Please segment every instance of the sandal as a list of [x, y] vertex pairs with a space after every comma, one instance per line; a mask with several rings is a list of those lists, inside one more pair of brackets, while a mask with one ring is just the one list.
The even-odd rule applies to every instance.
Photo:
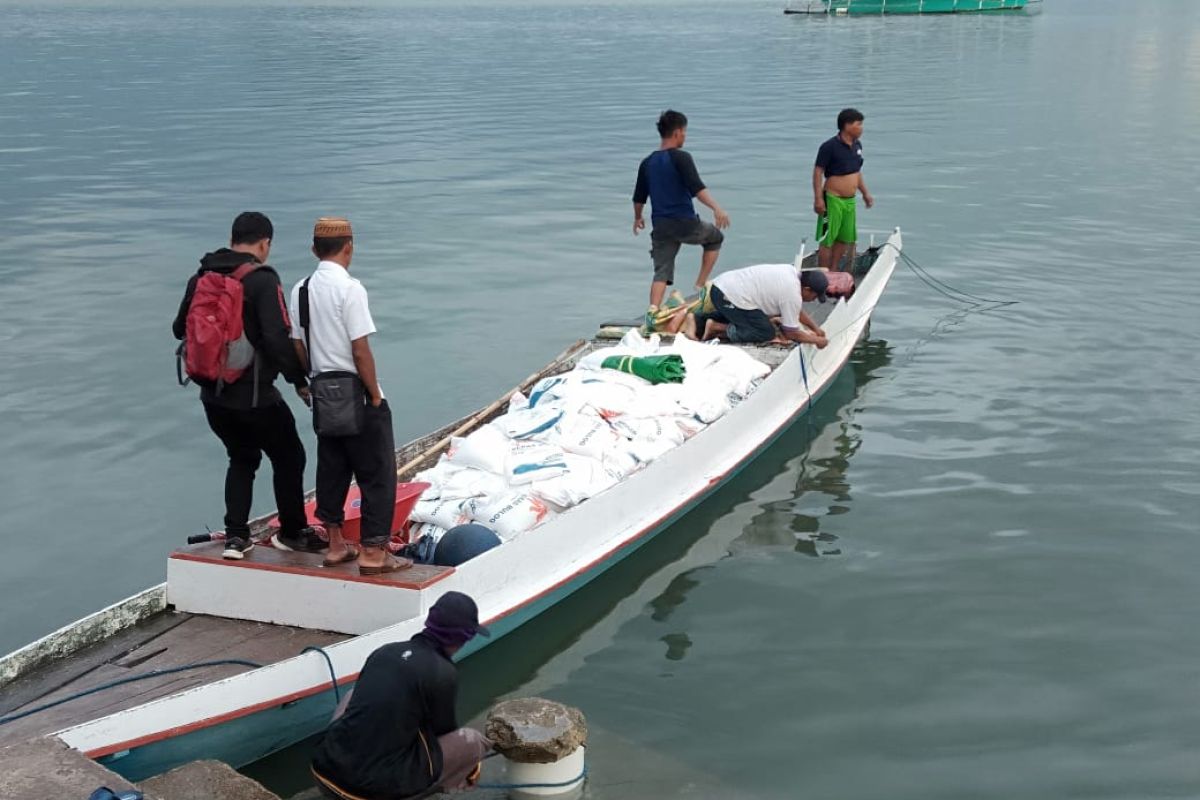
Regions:
[[359, 565], [359, 572], [360, 576], [376, 576], [408, 569], [414, 565], [412, 559], [389, 557], [384, 564], [377, 566], [371, 566]]
[[332, 567], [356, 561], [360, 554], [359, 550], [353, 547], [348, 546], [346, 554], [341, 557], [335, 559], [325, 558], [322, 563], [321, 567]]

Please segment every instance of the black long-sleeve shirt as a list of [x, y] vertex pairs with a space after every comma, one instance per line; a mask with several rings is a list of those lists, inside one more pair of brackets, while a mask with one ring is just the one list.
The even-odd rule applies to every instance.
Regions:
[[457, 729], [455, 709], [457, 687], [455, 666], [433, 640], [419, 633], [409, 641], [383, 645], [368, 657], [343, 715], [334, 721], [316, 748], [312, 764], [317, 773], [348, 793], [370, 800], [390, 800], [416, 795], [432, 785], [441, 773], [443, 765], [438, 738]]
[[[307, 385], [307, 379], [291, 340], [291, 327], [279, 277], [271, 266], [260, 264], [243, 279], [243, 320], [246, 337], [256, 350], [258, 384], [257, 406], [268, 406], [282, 399], [274, 384], [276, 377], [281, 373], [288, 382], [297, 386]], [[183, 340], [186, 333], [186, 318], [199, 276], [208, 271], [230, 274], [246, 261], [257, 261], [253, 255], [222, 248], [205, 256], [198, 271], [189, 281], [172, 328], [176, 339]], [[219, 394], [214, 387], [201, 386], [201, 398], [204, 402], [231, 408], [248, 409], [254, 404], [255, 368], [251, 364], [238, 380], [222, 387]]]

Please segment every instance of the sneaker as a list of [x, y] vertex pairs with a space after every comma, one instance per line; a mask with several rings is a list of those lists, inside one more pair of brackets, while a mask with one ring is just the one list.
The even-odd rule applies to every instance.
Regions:
[[242, 560], [246, 554], [253, 550], [254, 546], [253, 542], [245, 539], [237, 538], [229, 538], [226, 541], [222, 556], [224, 559], [233, 560]]
[[323, 552], [328, 549], [328, 542], [319, 536], [316, 530], [312, 527], [306, 527], [292, 534], [275, 533], [271, 538], [272, 545], [277, 549], [288, 551], [315, 553]]

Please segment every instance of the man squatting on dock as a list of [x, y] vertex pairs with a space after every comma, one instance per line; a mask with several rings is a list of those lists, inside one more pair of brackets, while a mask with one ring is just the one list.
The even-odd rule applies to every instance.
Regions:
[[423, 631], [408, 641], [383, 645], [369, 656], [350, 695], [343, 700], [322, 740], [316, 745], [311, 769], [324, 795], [335, 800], [397, 800], [418, 795], [435, 786], [446, 792], [472, 786], [478, 779], [482, 759], [493, 747], [480, 731], [459, 726], [456, 719], [457, 671], [451, 657], [476, 635], [491, 636], [488, 630], [479, 624], [477, 606], [468, 595], [452, 591], [441, 596], [430, 609]]

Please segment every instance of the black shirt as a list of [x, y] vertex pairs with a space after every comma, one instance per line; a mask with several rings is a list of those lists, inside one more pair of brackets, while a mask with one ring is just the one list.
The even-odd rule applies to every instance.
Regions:
[[332, 723], [314, 753], [312, 765], [319, 774], [347, 792], [371, 800], [391, 800], [416, 795], [432, 785], [441, 773], [443, 763], [437, 738], [458, 729], [455, 713], [456, 691], [456, 667], [435, 642], [421, 633], [406, 642], [384, 645], [368, 657], [344, 714]]
[[863, 166], [862, 145], [860, 140], [855, 140], [853, 145], [846, 145], [839, 135], [835, 135], [820, 146], [814, 166], [821, 168], [827, 176], [838, 176], [855, 174], [861, 171]]

